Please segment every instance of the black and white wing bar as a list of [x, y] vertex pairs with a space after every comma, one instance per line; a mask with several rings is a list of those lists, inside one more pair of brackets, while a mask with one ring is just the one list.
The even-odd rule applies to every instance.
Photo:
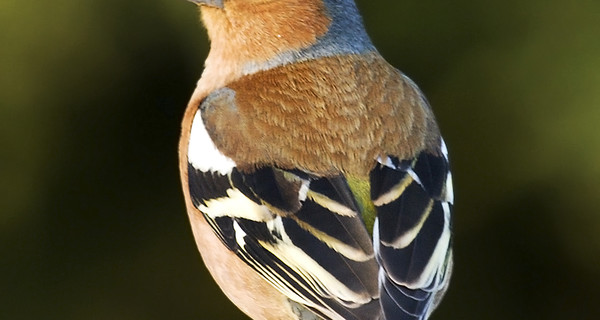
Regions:
[[331, 177], [318, 177], [296, 170], [286, 170], [270, 167], [261, 168], [251, 172], [241, 172], [234, 168], [229, 172], [201, 171], [190, 164], [188, 170], [189, 187], [193, 203], [204, 215], [206, 219], [223, 243], [274, 286], [293, 300], [306, 306], [325, 319], [339, 319], [374, 320], [380, 318], [379, 294], [377, 279], [373, 276], [378, 270], [371, 239], [358, 212], [357, 205], [343, 176]]
[[446, 148], [442, 140], [439, 154], [423, 152], [415, 159], [402, 161], [393, 157], [379, 160], [379, 164], [371, 173], [371, 194], [377, 213], [373, 234], [375, 251], [380, 268], [379, 273], [381, 303], [384, 316], [382, 319], [393, 320], [426, 319], [444, 294], [449, 281], [452, 261], [451, 242], [451, 211], [453, 198], [451, 177]]

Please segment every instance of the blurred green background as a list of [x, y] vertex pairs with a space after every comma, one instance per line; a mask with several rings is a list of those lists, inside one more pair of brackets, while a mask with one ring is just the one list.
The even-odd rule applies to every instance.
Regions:
[[[180, 118], [204, 63], [208, 43], [194, 5], [183, 0], [78, 0], [30, 1], [0, 0], [0, 319], [245, 319], [224, 297], [207, 274], [197, 253], [188, 224], [178, 179], [177, 146]], [[363, 1], [358, 1], [370, 34], [383, 55], [420, 85], [432, 103], [451, 152], [456, 193], [455, 220], [455, 273], [450, 291], [433, 319], [600, 319], [600, 22], [600, 2], [591, 0], [475, 1]]]

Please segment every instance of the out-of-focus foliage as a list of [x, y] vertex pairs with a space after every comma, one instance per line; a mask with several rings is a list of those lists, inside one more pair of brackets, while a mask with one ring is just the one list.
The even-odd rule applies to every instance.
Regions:
[[[4, 1], [0, 2], [0, 272], [0, 319], [244, 319], [212, 283], [197, 254], [184, 210], [177, 170], [177, 141], [183, 109], [201, 71], [208, 43], [194, 6], [184, 0], [108, 1]], [[456, 264], [452, 287], [434, 319], [600, 319], [600, 208], [600, 1], [570, 1], [365, 1], [358, 1], [373, 40], [386, 58], [415, 80], [430, 99], [451, 151], [456, 194], [455, 239]]]

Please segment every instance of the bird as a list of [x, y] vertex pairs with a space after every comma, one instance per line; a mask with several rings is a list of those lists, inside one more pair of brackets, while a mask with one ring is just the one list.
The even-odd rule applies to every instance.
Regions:
[[179, 146], [180, 173], [187, 212], [196, 244], [207, 269], [226, 296], [251, 319], [304, 320], [421, 320], [428, 319], [447, 291], [452, 269], [452, 210], [454, 195], [447, 148], [429, 103], [416, 84], [386, 61], [376, 49], [366, 31], [354, 0], [189, 0], [198, 7], [210, 41], [210, 49], [200, 78], [184, 113]]

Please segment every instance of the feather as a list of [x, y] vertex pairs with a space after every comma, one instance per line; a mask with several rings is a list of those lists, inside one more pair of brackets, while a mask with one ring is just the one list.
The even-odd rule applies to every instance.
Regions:
[[445, 155], [440, 156], [432, 152], [424, 151], [409, 162], [393, 158], [382, 161], [371, 173], [372, 194], [377, 212], [374, 234], [374, 245], [378, 262], [380, 266], [379, 275], [381, 290], [381, 305], [386, 320], [396, 319], [401, 320], [410, 319], [421, 320], [426, 319], [441, 299], [449, 283], [451, 263], [450, 239], [451, 235], [450, 214], [451, 205], [445, 196], [445, 190], [451, 188], [451, 182], [448, 161]]
[[[234, 168], [228, 176], [213, 172], [199, 172], [191, 167], [189, 178], [189, 188], [195, 206], [202, 211], [209, 224], [225, 245], [274, 286], [293, 300], [331, 319], [379, 319], [378, 284], [375, 275], [378, 269], [369, 235], [361, 219], [355, 199], [344, 177], [317, 177], [306, 173], [297, 175], [298, 170], [285, 170], [273, 167], [264, 167], [248, 172], [242, 172]], [[309, 189], [301, 192], [303, 184]]]

